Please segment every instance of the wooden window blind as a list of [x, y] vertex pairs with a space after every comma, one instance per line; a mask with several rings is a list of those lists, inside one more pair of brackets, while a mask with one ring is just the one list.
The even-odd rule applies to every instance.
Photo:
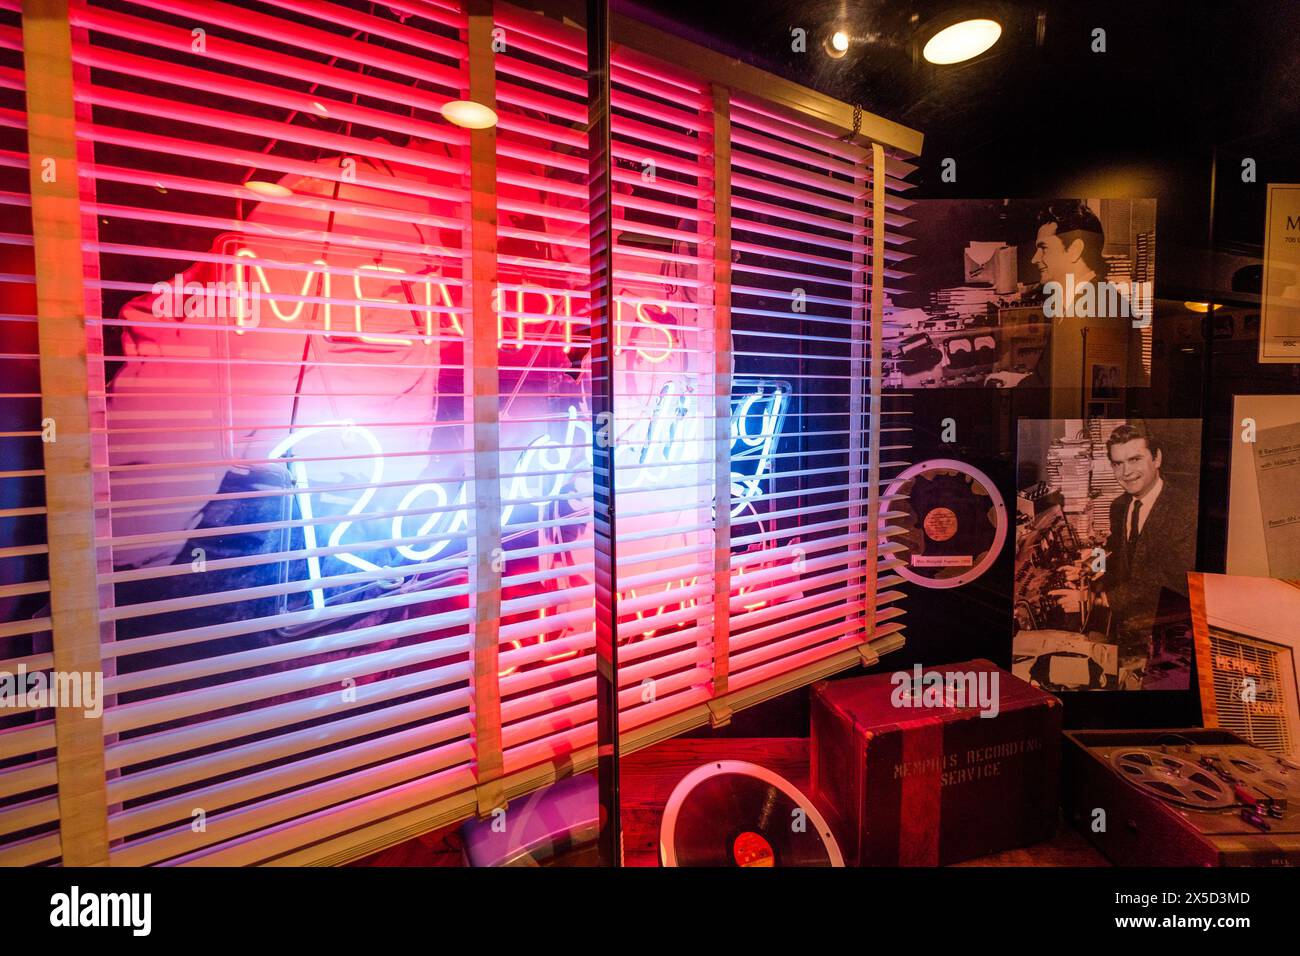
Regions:
[[[126, 865], [338, 862], [493, 806], [595, 763], [595, 620], [602, 586], [616, 591], [622, 745], [642, 747], [902, 645], [894, 515], [880, 490], [908, 459], [906, 396], [881, 392], [881, 357], [892, 336], [886, 298], [906, 273], [906, 179], [920, 136], [868, 115], [860, 135], [846, 135], [849, 107], [753, 72], [730, 75], [710, 59], [672, 59], [632, 28], [612, 62], [614, 414], [594, 418], [589, 354], [586, 40], [570, 23], [499, 3], [78, 0], [43, 17], [0, 3], [0, 127], [6, 176], [4, 361], [21, 370], [4, 389], [5, 432], [0, 669], [90, 662], [105, 675], [102, 719], [40, 711], [0, 717], [0, 864], [58, 863], [76, 837], [78, 860]], [[29, 216], [27, 118], [34, 99], [22, 56], [57, 56], [60, 23], [67, 47], [64, 88], [41, 82], [41, 104], [65, 102], [75, 121], [55, 130], [76, 159], [73, 239], [85, 302], [70, 326], [83, 337], [85, 441], [65, 450], [40, 442], [37, 372], [46, 370], [40, 216]], [[87, 474], [67, 517], [84, 522], [86, 547], [46, 564], [43, 497], [80, 454]], [[594, 573], [592, 488], [611, 479], [618, 494], [612, 586]], [[76, 638], [61, 623], [57, 567], [71, 558], [94, 632]], [[448, 123], [441, 108], [461, 99], [494, 107], [498, 126], [475, 132]], [[613, 477], [593, 468], [593, 441], [612, 442]]]

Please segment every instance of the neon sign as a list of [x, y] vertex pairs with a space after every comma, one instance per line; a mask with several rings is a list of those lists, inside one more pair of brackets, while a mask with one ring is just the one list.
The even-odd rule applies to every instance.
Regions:
[[[302, 230], [275, 226], [274, 252], [264, 238], [229, 232], [214, 244], [216, 268], [201, 267], [153, 288], [152, 318], [208, 322], [212, 353], [224, 356], [231, 379], [220, 387], [237, 405], [213, 409], [228, 424], [229, 457], [283, 462], [290, 477], [288, 526], [301, 535], [302, 589], [314, 613], [353, 601], [358, 593], [329, 567], [331, 558], [390, 587], [438, 566], [441, 574], [465, 574], [461, 553], [473, 521], [474, 499], [463, 447], [464, 360], [469, 284], [462, 255], [390, 240], [382, 250], [367, 249], [351, 238], [311, 242]], [[573, 554], [591, 534], [590, 497], [593, 427], [583, 363], [591, 330], [584, 294], [551, 276], [551, 288], [536, 281], [547, 272], [515, 267], [505, 260], [490, 302], [496, 317], [500, 378], [500, 560], [531, 569], [507, 576], [506, 601], [503, 623], [532, 633], [509, 644], [547, 643], [580, 633], [591, 569]], [[634, 641], [688, 627], [702, 578], [688, 571], [673, 577], [669, 558], [655, 556], [656, 542], [682, 525], [674, 555], [708, 546], [714, 468], [713, 395], [696, 391], [707, 378], [705, 351], [687, 336], [708, 330], [673, 313], [700, 308], [691, 289], [667, 274], [638, 278], [633, 265], [614, 295], [614, 348], [622, 398], [611, 425], [617, 488], [630, 504], [621, 522], [631, 538], [624, 557], [653, 579], [628, 588], [629, 621], [645, 622]], [[732, 383], [729, 492], [732, 518], [762, 522], [760, 502], [769, 489], [792, 389], [783, 382], [744, 377]], [[775, 547], [769, 535], [746, 533], [745, 562], [732, 575], [732, 596], [773, 587], [772, 569], [789, 558], [760, 556]], [[223, 292], [224, 298], [187, 299], [197, 277]], [[533, 659], [536, 665], [576, 656], [579, 651], [561, 649]], [[751, 611], [771, 603], [759, 595], [742, 606]], [[290, 396], [285, 369], [298, 381]]]
[[[616, 437], [615, 456], [616, 467], [617, 487], [624, 491], [672, 487], [688, 463], [696, 460], [703, 446], [692, 395], [671, 393], [666, 386], [648, 418], [633, 421]], [[739, 515], [763, 490], [763, 482], [770, 477], [788, 402], [789, 388], [785, 383], [761, 381], [742, 384], [745, 391], [733, 396], [730, 427], [732, 471], [731, 476], [732, 516]], [[591, 422], [569, 404], [562, 441], [538, 435], [517, 457], [502, 495], [501, 527], [509, 528], [520, 506], [558, 498], [567, 484], [592, 467]], [[322, 582], [321, 559], [313, 554], [319, 544], [313, 496], [329, 487], [312, 485], [308, 463], [289, 455], [301, 441], [333, 431], [348, 439], [360, 439], [370, 450], [370, 473], [366, 485], [335, 524], [326, 541], [329, 549], [338, 549], [343, 538], [374, 497], [383, 478], [385, 450], [373, 431], [350, 421], [331, 421], [296, 430], [268, 451], [268, 459], [287, 458], [295, 489], [293, 496], [302, 519], [309, 580]], [[405, 516], [425, 495], [432, 495], [435, 504], [413, 538], [429, 540], [424, 547], [399, 542], [394, 549], [406, 560], [426, 562], [442, 554], [469, 525], [468, 482], [460, 481], [458, 490], [449, 493], [446, 482], [423, 482], [407, 490], [390, 522], [392, 539], [406, 542]], [[365, 572], [392, 571], [347, 550], [332, 550], [335, 557]], [[326, 604], [323, 586], [310, 589], [314, 608], [322, 609]]]
[[[370, 345], [408, 348], [417, 340], [429, 345], [439, 337], [444, 322], [452, 336], [464, 338], [461, 314], [466, 309], [455, 304], [452, 288], [461, 289], [460, 282], [432, 272], [418, 261], [387, 256], [387, 261], [403, 263], [400, 267], [380, 261], [361, 262], [342, 277], [323, 255], [299, 264], [292, 272], [301, 274], [301, 280], [277, 292], [258, 253], [237, 237], [226, 236], [216, 244], [234, 256], [228, 288], [229, 312], [239, 336], [262, 325], [260, 302], [267, 302], [271, 315], [283, 323], [298, 323], [311, 303], [310, 315], [320, 315], [320, 328], [330, 337], [349, 337]], [[498, 348], [524, 349], [531, 327], [547, 335], [559, 323], [559, 346], [566, 354], [575, 347], [574, 327], [589, 327], [584, 302], [575, 310], [573, 291], [548, 289], [527, 284], [501, 284], [493, 291], [492, 306], [498, 317]], [[638, 299], [623, 288], [615, 300], [615, 356], [632, 347], [638, 358], [654, 366], [670, 358], [677, 346], [670, 314], [662, 303]], [[185, 314], [189, 308], [172, 304], [179, 296], [171, 283], [156, 284], [154, 315], [167, 316]], [[412, 321], [408, 331], [385, 335], [372, 327], [378, 317], [406, 311]], [[336, 281], [351, 295], [350, 301], [335, 298]], [[336, 310], [344, 312], [344, 323], [336, 325]], [[271, 272], [291, 272], [282, 265], [270, 267]], [[507, 334], [506, 318], [513, 319], [513, 329]], [[292, 300], [292, 306], [281, 306], [282, 299]], [[624, 318], [629, 306], [634, 318]], [[224, 303], [219, 317], [227, 317]], [[370, 328], [362, 317], [369, 316]]]

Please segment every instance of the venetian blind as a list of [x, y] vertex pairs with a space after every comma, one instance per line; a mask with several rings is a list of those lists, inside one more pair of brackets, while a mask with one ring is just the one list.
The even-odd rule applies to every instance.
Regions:
[[[900, 645], [893, 515], [879, 491], [907, 460], [906, 396], [881, 395], [879, 362], [891, 338], [886, 297], [905, 274], [907, 156], [896, 148], [847, 141], [830, 125], [621, 45], [613, 63], [615, 406], [610, 422], [593, 421], [589, 354], [585, 38], [575, 27], [502, 4], [156, 0], [95, 0], [70, 7], [87, 303], [97, 580], [106, 699], [103, 734], [109, 860], [116, 865], [333, 861], [490, 807], [594, 762], [596, 581], [592, 537], [593, 441], [614, 443], [620, 705], [625, 746], [641, 746]], [[52, 718], [33, 713], [0, 734], [0, 861], [42, 864], [59, 859]], [[0, 663], [48, 667], [49, 612], [6, 619]], [[0, 595], [41, 600], [40, 532], [29, 526], [11, 558], [34, 558]], [[500, 122], [488, 135], [450, 125], [441, 107], [463, 98], [492, 103]], [[9, 12], [5, 93], [22, 100], [21, 27]], [[9, 114], [10, 168], [26, 174], [20, 103]], [[11, 438], [39, 448], [29, 408]], [[4, 520], [40, 517], [30, 488], [17, 511]], [[4, 480], [40, 478], [40, 467], [8, 469]], [[6, 228], [7, 247], [23, 248], [24, 229]], [[35, 381], [4, 399], [34, 400]], [[7, 202], [21, 221], [21, 188]]]

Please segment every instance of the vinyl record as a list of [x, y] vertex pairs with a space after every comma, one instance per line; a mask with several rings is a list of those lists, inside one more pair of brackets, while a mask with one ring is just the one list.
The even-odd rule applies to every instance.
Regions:
[[895, 521], [904, 533], [896, 539], [908, 548], [904, 564], [897, 569], [899, 576], [928, 588], [944, 589], [960, 586], [978, 578], [996, 561], [1008, 533], [1007, 509], [995, 485], [983, 472], [963, 462], [947, 459], [933, 459], [910, 466], [892, 480], [885, 493]]
[[661, 827], [660, 853], [663, 866], [706, 867], [844, 866], [842, 855], [823, 817], [797, 788], [775, 773], [757, 765], [740, 761], [722, 761], [703, 765], [686, 776], [673, 791], [667, 803]]

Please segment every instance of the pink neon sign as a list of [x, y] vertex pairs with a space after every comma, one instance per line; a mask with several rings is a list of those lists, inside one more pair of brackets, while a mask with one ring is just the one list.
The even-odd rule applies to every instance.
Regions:
[[[311, 606], [321, 612], [330, 602], [328, 560], [374, 577], [402, 577], [404, 567], [435, 566], [457, 552], [470, 527], [471, 493], [463, 451], [464, 429], [445, 407], [463, 407], [464, 261], [450, 246], [416, 248], [395, 232], [364, 240], [319, 232], [300, 212], [257, 206], [245, 230], [218, 237], [211, 253], [182, 275], [158, 284], [124, 311], [137, 356], [158, 359], [130, 364], [114, 385], [113, 406], [126, 410], [134, 391], [184, 371], [184, 355], [196, 349], [224, 360], [206, 417], [221, 424], [219, 459], [286, 462], [303, 543]], [[580, 511], [590, 483], [592, 430], [583, 360], [589, 335], [581, 292], [545, 284], [506, 262], [495, 295], [502, 388], [500, 451], [502, 538], [506, 561], [519, 534], [540, 533], [557, 501]], [[671, 502], [713, 455], [701, 428], [712, 399], [699, 395], [691, 328], [675, 311], [696, 307], [685, 287], [622, 278], [616, 300], [615, 347], [624, 402], [614, 423], [616, 482], [624, 493], [656, 493]], [[790, 392], [784, 383], [755, 380], [732, 389], [732, 515], [740, 515], [769, 483]], [[167, 519], [127, 512], [120, 526], [162, 532]], [[634, 598], [662, 590], [668, 597], [695, 577], [628, 590]], [[691, 598], [635, 612], [648, 623], [668, 609], [695, 606]], [[633, 532], [654, 522], [631, 516], [622, 523]], [[559, 606], [537, 610], [537, 619], [565, 616]], [[377, 401], [376, 383], [392, 393]]]

